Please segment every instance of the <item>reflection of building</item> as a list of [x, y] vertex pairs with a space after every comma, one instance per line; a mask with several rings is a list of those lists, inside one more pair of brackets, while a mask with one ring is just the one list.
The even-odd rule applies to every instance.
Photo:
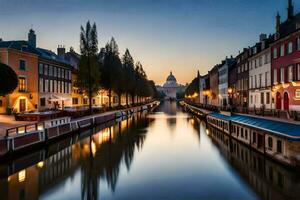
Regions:
[[225, 159], [252, 189], [258, 194], [261, 199], [266, 199], [270, 200], [277, 199], [297, 199], [299, 196], [299, 174], [294, 171], [289, 169], [278, 163], [268, 159], [262, 155], [252, 150], [246, 146], [220, 131], [212, 127], [208, 127], [208, 132], [213, 141], [217, 146], [222, 155]]

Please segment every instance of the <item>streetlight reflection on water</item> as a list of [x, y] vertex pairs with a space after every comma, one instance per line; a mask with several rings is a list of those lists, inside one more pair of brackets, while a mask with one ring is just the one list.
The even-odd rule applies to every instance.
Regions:
[[[15, 160], [7, 164], [2, 164], [0, 168], [0, 195], [5, 199], [128, 199], [163, 199], [167, 197], [171, 199], [189, 199], [196, 198], [223, 199], [224, 195], [230, 199], [254, 199], [258, 198], [273, 199], [274, 195], [282, 199], [290, 199], [297, 196], [296, 192], [290, 191], [300, 191], [299, 174], [289, 170], [278, 164], [265, 158], [261, 155], [209, 127], [204, 122], [181, 111], [177, 106], [176, 102], [165, 102], [152, 114], [140, 113], [131, 118], [122, 121], [118, 123], [111, 122], [105, 126], [96, 127], [90, 130], [84, 131], [78, 136], [70, 137], [21, 159]], [[3, 175], [10, 170], [16, 170], [7, 176]], [[40, 160], [43, 155], [47, 155], [44, 159]]]

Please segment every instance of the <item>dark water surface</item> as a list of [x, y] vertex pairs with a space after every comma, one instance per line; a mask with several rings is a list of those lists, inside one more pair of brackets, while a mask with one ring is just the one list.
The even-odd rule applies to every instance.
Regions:
[[276, 163], [253, 151], [245, 146], [206, 126], [205, 123], [181, 111], [175, 103], [164, 103], [153, 113], [143, 113], [119, 122], [112, 122], [106, 129], [104, 126], [81, 132], [80, 135], [69, 138], [48, 146], [41, 150], [0, 165], [0, 199], [51, 199], [55, 200], [76, 199], [139, 199], [153, 200], [160, 199], [181, 199], [185, 200], [206, 199], [300, 199], [300, 175], [293, 170]]

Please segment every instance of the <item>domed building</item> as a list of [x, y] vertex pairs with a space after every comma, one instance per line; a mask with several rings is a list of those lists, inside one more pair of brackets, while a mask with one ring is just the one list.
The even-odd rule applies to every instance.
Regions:
[[167, 78], [167, 79], [162, 88], [162, 89], [165, 94], [167, 99], [174, 100], [176, 99], [176, 97], [178, 86], [177, 81], [175, 77], [172, 73], [171, 71], [170, 74]]

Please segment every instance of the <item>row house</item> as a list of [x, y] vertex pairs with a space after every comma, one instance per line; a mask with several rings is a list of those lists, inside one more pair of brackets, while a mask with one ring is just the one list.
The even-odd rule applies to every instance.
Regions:
[[206, 75], [200, 76], [199, 81], [200, 82], [199, 85], [200, 87], [199, 92], [200, 104], [202, 104], [207, 105], [208, 103], [208, 98], [210, 87], [209, 80], [209, 76], [207, 73]]
[[219, 96], [218, 94], [219, 100], [219, 105], [217, 106], [226, 107], [227, 107], [229, 103], [228, 86], [229, 73], [230, 69], [234, 67], [236, 63], [235, 64], [235, 59], [232, 58], [232, 55], [231, 58], [226, 58], [219, 67], [218, 70], [218, 76], [219, 80], [218, 82]]
[[300, 111], [300, 13], [294, 16], [294, 8], [291, 0], [289, 0], [287, 19], [285, 22], [281, 23], [281, 18], [279, 14], [276, 17], [276, 25], [275, 42], [271, 45], [272, 57], [272, 71], [271, 75], [272, 77], [273, 93], [275, 101], [275, 108], [281, 110]]
[[249, 98], [248, 97], [248, 91], [249, 77], [248, 58], [250, 57], [250, 53], [248, 48], [244, 48], [243, 51], [236, 56], [237, 73], [236, 92], [236, 106], [245, 108], [248, 107]]
[[249, 109], [252, 110], [256, 108], [261, 108], [272, 109], [274, 108], [273, 103], [271, 81], [271, 52], [270, 43], [272, 43], [274, 38], [271, 36], [268, 37], [264, 34], [260, 34], [260, 42], [255, 45], [254, 47], [250, 48], [251, 56], [248, 61], [249, 65], [249, 98], [250, 96], [249, 105]]
[[209, 96], [208, 94], [209, 100], [209, 104], [215, 106], [219, 106], [219, 74], [219, 65], [215, 65], [208, 73], [210, 86]]

